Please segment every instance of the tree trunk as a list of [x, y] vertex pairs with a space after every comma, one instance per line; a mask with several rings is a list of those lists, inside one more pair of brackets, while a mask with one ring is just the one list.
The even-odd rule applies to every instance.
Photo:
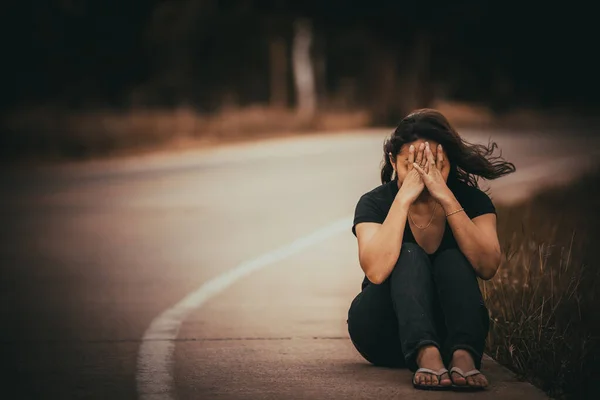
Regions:
[[309, 21], [305, 20], [297, 20], [295, 24], [295, 29], [292, 59], [296, 90], [297, 106], [297, 110], [300, 117], [305, 120], [309, 121], [314, 118], [316, 110], [316, 90], [313, 65], [311, 59], [310, 51], [312, 40], [312, 28]]
[[327, 48], [326, 37], [315, 35], [315, 39], [313, 42], [313, 51], [312, 51], [314, 62], [316, 97], [316, 102], [320, 110], [321, 110], [325, 107], [329, 106], [329, 101], [327, 90]]
[[397, 92], [397, 64], [398, 58], [397, 49], [391, 46], [381, 42], [378, 38], [373, 38], [370, 42], [371, 52], [369, 59], [370, 64], [367, 83], [368, 103], [372, 120], [377, 125], [388, 125], [397, 121], [392, 121], [397, 113], [398, 106], [397, 101], [398, 97]]

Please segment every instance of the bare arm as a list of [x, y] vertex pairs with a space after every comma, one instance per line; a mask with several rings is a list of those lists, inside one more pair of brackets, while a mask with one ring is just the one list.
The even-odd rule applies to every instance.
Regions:
[[[496, 273], [501, 261], [501, 251], [496, 229], [496, 215], [492, 213], [484, 214], [474, 218], [471, 220], [465, 212], [459, 212], [448, 216], [447, 221], [450, 226], [461, 251], [473, 266], [477, 274], [481, 279], [488, 280], [492, 278]], [[448, 191], [447, 198], [441, 202], [444, 209], [447, 213], [460, 209], [462, 207], [452, 193]]]
[[396, 197], [383, 224], [368, 222], [364, 222], [356, 225], [356, 232], [358, 241], [359, 261], [362, 269], [371, 283], [379, 284], [386, 280], [391, 273], [396, 263], [400, 253], [407, 217], [408, 208], [409, 204]]

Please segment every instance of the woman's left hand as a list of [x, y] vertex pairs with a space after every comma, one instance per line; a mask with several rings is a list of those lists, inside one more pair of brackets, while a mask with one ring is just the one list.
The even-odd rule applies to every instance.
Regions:
[[430, 148], [428, 142], [426, 142], [425, 155], [427, 159], [426, 165], [422, 168], [414, 162], [413, 166], [420, 174], [426, 187], [433, 198], [440, 203], [448, 197], [449, 193], [451, 193], [441, 172], [444, 163], [443, 152], [440, 145], [437, 152], [437, 161], [436, 161]]

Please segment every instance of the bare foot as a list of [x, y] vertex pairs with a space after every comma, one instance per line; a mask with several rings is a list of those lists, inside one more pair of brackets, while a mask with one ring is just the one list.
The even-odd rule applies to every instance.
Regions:
[[[416, 358], [417, 365], [421, 368], [427, 368], [436, 371], [445, 368], [438, 348], [434, 346], [424, 346], [420, 348]], [[428, 373], [420, 372], [415, 374], [414, 380], [417, 384], [429, 386], [448, 386], [452, 385], [449, 375], [445, 373], [441, 375], [441, 383], [438, 379], [438, 377]]]
[[[454, 352], [450, 367], [458, 367], [465, 373], [475, 368], [474, 362], [472, 356], [468, 351], [459, 349]], [[459, 374], [453, 371], [451, 378], [455, 385], [460, 386], [487, 387], [488, 383], [487, 378], [482, 374], [478, 374], [464, 378]]]

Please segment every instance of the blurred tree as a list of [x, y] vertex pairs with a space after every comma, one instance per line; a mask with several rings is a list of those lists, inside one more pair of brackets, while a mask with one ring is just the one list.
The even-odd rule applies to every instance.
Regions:
[[302, 119], [308, 121], [312, 120], [315, 115], [317, 103], [314, 68], [311, 53], [311, 46], [313, 39], [312, 26], [309, 20], [305, 19], [298, 19], [295, 23], [295, 28], [293, 46], [293, 65], [297, 99], [297, 110]]
[[[333, 104], [369, 108], [380, 124], [393, 122], [411, 108], [426, 106], [441, 88], [449, 98], [486, 102], [499, 111], [527, 105], [599, 104], [596, 58], [589, 57], [594, 26], [592, 14], [549, 5], [528, 12], [515, 1], [493, 3], [471, 0], [455, 3], [400, 2], [391, 0], [304, 0], [135, 0], [129, 3], [115, 0], [27, 0], [7, 3], [0, 15], [6, 72], [0, 76], [4, 90], [2, 102], [5, 107], [54, 103], [68, 107], [125, 106], [132, 93], [137, 105], [174, 106], [184, 101], [205, 112], [215, 110], [227, 103], [241, 106], [259, 103], [279, 106], [302, 105], [308, 110]], [[311, 20], [312, 68], [313, 94], [297, 87], [293, 61], [294, 20]], [[302, 90], [308, 100], [296, 98]]]

